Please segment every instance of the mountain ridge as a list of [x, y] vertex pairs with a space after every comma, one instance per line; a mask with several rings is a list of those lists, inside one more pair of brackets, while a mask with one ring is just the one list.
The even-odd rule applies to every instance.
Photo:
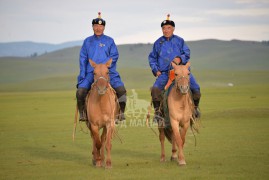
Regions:
[[[39, 42], [28, 41], [8, 42], [1, 42], [0, 45], [0, 57], [34, 57], [49, 53], [55, 51], [63, 49], [77, 46], [81, 46], [83, 42], [83, 40], [77, 40], [75, 41], [70, 41], [56, 44]], [[269, 46], [269, 41], [250, 41], [240, 40], [234, 39], [229, 41], [214, 39], [202, 39], [204, 40], [188, 41], [186, 42], [188, 43], [192, 43], [197, 42], [195, 43], [211, 41], [226, 42], [236, 42], [251, 43], [255, 43], [263, 45]], [[132, 44], [121, 44], [117, 46], [140, 44], [153, 44], [151, 43], [136, 43]]]
[[0, 43], [0, 57], [5, 57], [9, 56], [14, 57], [32, 57], [62, 49], [70, 47], [78, 46], [82, 44], [82, 40], [77, 40], [79, 41], [73, 41], [57, 44], [32, 42], [32, 41], [9, 42], [4, 43]]
[[[258, 42], [241, 41], [235, 40], [231, 41], [211, 40], [202, 40], [200, 41], [191, 41], [187, 43], [191, 51], [191, 69], [194, 74], [200, 74], [197, 79], [205, 85], [212, 84], [218, 84], [224, 81], [232, 82], [236, 82], [238, 78], [245, 78], [244, 82], [248, 82], [248, 76], [251, 74], [260, 74], [267, 77], [269, 69], [269, 46]], [[75, 88], [76, 78], [79, 72], [79, 54], [81, 46], [75, 46], [62, 49], [36, 56], [28, 57], [0, 57], [0, 91], [13, 90], [11, 91], [28, 90], [57, 89]], [[119, 56], [117, 68], [121, 75], [122, 79], [126, 82], [128, 87], [143, 87], [154, 81], [148, 62], [148, 56], [152, 49], [153, 44], [148, 44], [139, 43], [133, 44], [118, 45]], [[210, 83], [207, 81], [215, 81]]]

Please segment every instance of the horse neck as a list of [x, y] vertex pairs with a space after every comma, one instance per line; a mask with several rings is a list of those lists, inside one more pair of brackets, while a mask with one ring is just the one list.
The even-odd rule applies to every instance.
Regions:
[[175, 104], [176, 103], [179, 106], [183, 106], [185, 107], [186, 105], [190, 105], [190, 93], [188, 93], [184, 95], [175, 88], [177, 87], [173, 87], [172, 91], [170, 93], [172, 97], [172, 102], [173, 100]]
[[104, 102], [104, 103], [110, 100], [108, 99], [111, 97], [112, 91], [110, 87], [109, 86], [105, 94], [101, 95], [98, 94], [98, 90], [97, 90], [96, 86], [93, 86], [91, 92], [93, 100], [94, 99], [97, 101]]

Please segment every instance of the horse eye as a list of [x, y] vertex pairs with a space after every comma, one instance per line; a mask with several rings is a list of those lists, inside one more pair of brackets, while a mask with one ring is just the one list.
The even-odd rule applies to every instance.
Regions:
[[175, 72], [175, 76], [178, 76], [177, 72], [176, 74]]

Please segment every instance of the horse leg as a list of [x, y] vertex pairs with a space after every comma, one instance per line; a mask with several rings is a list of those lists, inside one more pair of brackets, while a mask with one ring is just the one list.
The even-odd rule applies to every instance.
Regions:
[[92, 157], [93, 155], [92, 159], [92, 163], [95, 167], [96, 166], [96, 162], [97, 152], [96, 144], [94, 139], [92, 136], [92, 142], [93, 140], [92, 147]]
[[176, 143], [174, 135], [172, 133], [172, 150], [171, 161], [176, 161], [177, 160], [177, 156], [176, 151], [177, 153], [176, 144]]
[[112, 169], [111, 157], [111, 153], [112, 145], [111, 143], [114, 125], [113, 126], [111, 122], [111, 126], [110, 124], [107, 128], [107, 134], [106, 139], [107, 137], [106, 146], [107, 155], [106, 160], [106, 168], [110, 169], [111, 167]]
[[173, 121], [171, 118], [171, 125], [173, 130], [173, 134], [178, 148], [178, 164], [180, 165], [184, 165], [186, 164], [185, 159], [183, 152], [183, 144], [181, 136], [179, 130], [179, 126], [177, 121], [173, 119]]
[[165, 139], [164, 128], [162, 127], [157, 128], [159, 129], [159, 138], [161, 145], [161, 155], [160, 162], [165, 162], [165, 152], [164, 143]]
[[185, 124], [184, 125], [180, 130], [180, 133], [182, 141], [182, 149], [184, 147], [185, 141], [187, 130], [189, 126], [189, 122]]
[[95, 144], [96, 144], [94, 138], [93, 139], [93, 134], [91, 129], [91, 125], [89, 121], [86, 121], [86, 124], [90, 131], [92, 140], [92, 163], [95, 167], [96, 166], [96, 162], [97, 150]]
[[105, 157], [105, 151], [104, 153], [105, 149], [105, 145], [106, 139], [107, 130], [105, 126], [103, 129], [103, 131], [101, 137], [101, 145], [102, 143], [101, 150], [101, 159], [102, 165], [104, 165]]
[[100, 154], [101, 144], [102, 146], [99, 136], [99, 130], [97, 126], [91, 126], [92, 134], [94, 140], [93, 141], [94, 145], [96, 149], [95, 162], [96, 160], [96, 167], [101, 167], [101, 158]]

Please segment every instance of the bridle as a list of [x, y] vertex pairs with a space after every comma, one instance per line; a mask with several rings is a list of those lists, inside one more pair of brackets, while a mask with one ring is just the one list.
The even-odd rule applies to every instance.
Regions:
[[[176, 90], [183, 94], [185, 94], [189, 91], [190, 85], [189, 84], [190, 84], [189, 80], [189, 76], [186, 76], [182, 75], [177, 78], [175, 78]], [[187, 82], [188, 81], [188, 85], [187, 86], [179, 85], [179, 81], [182, 80], [184, 80], [185, 78]]]
[[[96, 86], [97, 90], [99, 95], [102, 95], [106, 93], [107, 89], [109, 86], [108, 87], [109, 82], [109, 78], [103, 77], [105, 76], [101, 76], [97, 78], [93, 84], [93, 86]], [[97, 84], [99, 80], [105, 80], [107, 84], [106, 85], [104, 89], [100, 89], [100, 88]]]

